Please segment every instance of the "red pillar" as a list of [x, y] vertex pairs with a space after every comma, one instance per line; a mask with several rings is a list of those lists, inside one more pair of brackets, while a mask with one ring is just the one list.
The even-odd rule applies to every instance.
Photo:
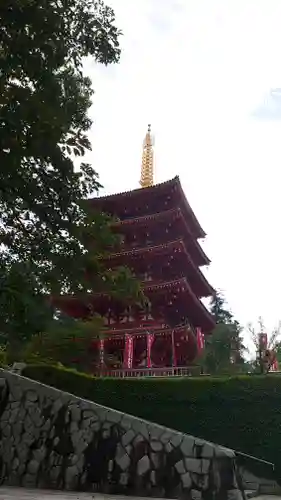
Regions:
[[147, 336], [147, 368], [151, 368], [152, 367], [151, 354], [152, 346], [154, 339], [154, 334], [148, 333]]
[[99, 342], [99, 365], [102, 370], [104, 367], [104, 339], [100, 339]]
[[175, 343], [175, 339], [174, 330], [172, 330], [171, 335], [172, 354], [172, 366], [175, 367], [177, 366], [176, 352]]
[[124, 352], [123, 363], [123, 367], [129, 369], [133, 367], [133, 355], [134, 347], [133, 336], [129, 334], [125, 334], [125, 341]]

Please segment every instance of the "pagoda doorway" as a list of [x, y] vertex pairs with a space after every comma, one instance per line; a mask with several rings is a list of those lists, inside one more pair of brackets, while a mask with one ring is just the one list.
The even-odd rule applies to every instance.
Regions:
[[125, 341], [124, 337], [120, 337], [114, 338], [106, 338], [104, 342], [104, 367], [108, 369], [117, 370], [123, 368], [124, 355]]
[[165, 368], [173, 366], [173, 349], [172, 334], [166, 333], [160, 333], [154, 335], [154, 340], [151, 347], [151, 363], [152, 367], [157, 368]]

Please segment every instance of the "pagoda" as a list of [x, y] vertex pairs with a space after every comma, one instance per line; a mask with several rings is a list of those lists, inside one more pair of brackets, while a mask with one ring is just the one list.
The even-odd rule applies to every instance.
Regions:
[[[131, 191], [90, 199], [89, 202], [94, 209], [114, 216], [117, 220], [116, 229], [122, 236], [122, 246], [119, 252], [107, 256], [104, 263], [108, 269], [124, 265], [129, 267], [141, 282], [144, 293], [148, 300], [145, 306], [122, 304], [103, 296], [93, 297], [93, 309], [103, 317], [107, 333], [100, 341], [93, 341], [93, 351], [98, 362], [93, 365], [93, 372], [98, 375], [115, 376], [168, 376], [189, 374], [191, 365], [204, 344], [204, 336], [210, 334], [215, 325], [213, 317], [203, 304], [200, 299], [213, 295], [214, 291], [199, 268], [211, 263], [198, 242], [205, 234], [187, 200], [178, 177], [163, 183], [154, 185], [154, 150], [150, 124], [143, 143], [142, 162], [140, 188]], [[59, 299], [58, 307], [71, 316], [86, 318], [90, 310], [77, 299], [73, 297], [68, 300]]]

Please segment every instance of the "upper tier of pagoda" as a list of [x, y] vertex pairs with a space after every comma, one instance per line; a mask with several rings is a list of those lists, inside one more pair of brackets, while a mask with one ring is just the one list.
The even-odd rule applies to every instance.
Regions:
[[[112, 269], [122, 265], [128, 266], [141, 282], [145, 295], [150, 300], [151, 314], [155, 324], [165, 324], [172, 328], [189, 323], [194, 327], [202, 328], [207, 334], [214, 328], [214, 318], [199, 299], [212, 295], [214, 290], [198, 267], [211, 263], [199, 244], [197, 239], [205, 237], [205, 233], [201, 227], [185, 196], [178, 176], [166, 182], [154, 185], [153, 158], [153, 142], [149, 126], [143, 145], [142, 165], [140, 189], [89, 199], [88, 202], [94, 210], [112, 215], [116, 221], [112, 229], [123, 236], [123, 242], [118, 253], [113, 253], [102, 259], [106, 268]], [[115, 323], [114, 329], [128, 328], [125, 322], [127, 305], [105, 295], [93, 294], [85, 301], [78, 297], [61, 297], [55, 301], [61, 310], [76, 317], [86, 317], [94, 311], [105, 317], [110, 313]], [[134, 312], [131, 316], [138, 319], [133, 328], [142, 328], [142, 313], [133, 307]]]
[[90, 199], [89, 202], [94, 209], [107, 213], [116, 217], [122, 221], [126, 221], [129, 219], [139, 219], [140, 217], [149, 216], [176, 209], [180, 211], [187, 224], [190, 233], [194, 239], [204, 238], [206, 234], [203, 230], [198, 221], [185, 196], [178, 175], [171, 180], [148, 187], [144, 189], [142, 188], [120, 193]]

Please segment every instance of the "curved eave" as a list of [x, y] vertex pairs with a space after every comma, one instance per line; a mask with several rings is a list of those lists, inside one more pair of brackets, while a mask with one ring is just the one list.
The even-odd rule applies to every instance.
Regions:
[[156, 184], [153, 186], [145, 188], [140, 188], [128, 191], [116, 193], [108, 195], [102, 196], [98, 196], [94, 198], [89, 198], [87, 201], [93, 206], [97, 208], [102, 205], [108, 200], [113, 201], [119, 198], [121, 199], [136, 198], [142, 197], [145, 195], [152, 195], [158, 192], [166, 190], [171, 190], [175, 187], [178, 187], [179, 192], [182, 202], [183, 207], [190, 218], [192, 222], [194, 236], [197, 238], [203, 238], [207, 235], [202, 228], [190, 205], [187, 200], [180, 181], [179, 176], [174, 177], [174, 178], [164, 182]]
[[202, 303], [195, 295], [191, 289], [186, 279], [182, 278], [183, 279], [166, 282], [159, 284], [146, 284], [144, 287], [144, 293], [148, 295], [155, 293], [159, 293], [159, 291], [168, 290], [174, 291], [176, 293], [185, 293], [189, 296], [193, 303], [198, 309], [207, 322], [204, 325], [204, 330], [209, 333], [215, 326], [215, 321], [212, 315]]
[[179, 209], [177, 208], [173, 208], [171, 209], [147, 215], [134, 217], [117, 221], [118, 222], [114, 222], [113, 226], [120, 227], [118, 226], [124, 227], [122, 226], [137, 225], [141, 225], [162, 219], [168, 218], [174, 216], [172, 215], [176, 215]]
[[182, 212], [181, 208], [175, 208], [154, 214], [138, 217], [127, 219], [117, 222], [113, 225], [119, 227], [134, 225], [134, 226], [153, 223], [157, 223], [158, 221], [166, 218], [170, 219], [174, 216], [179, 215], [185, 227], [185, 229], [189, 236], [192, 240], [202, 260], [202, 265], [209, 265], [211, 262], [204, 251], [201, 246], [190, 231], [188, 225]]
[[178, 178], [178, 176], [174, 178], [161, 183], [158, 183], [152, 186], [145, 188], [139, 188], [127, 191], [101, 196], [98, 196], [93, 198], [89, 198], [88, 201], [93, 203], [93, 204], [98, 206], [102, 202], [108, 200], [112, 200], [120, 198], [131, 198], [141, 196], [145, 193], [149, 193], [158, 191], [170, 185], [173, 186]]
[[189, 264], [192, 268], [194, 273], [195, 273], [202, 284], [204, 291], [202, 289], [202, 297], [206, 297], [214, 295], [215, 291], [209, 283], [204, 275], [198, 267], [194, 264], [192, 259], [187, 251], [183, 241], [180, 239], [165, 244], [135, 249], [118, 253], [112, 254], [105, 258], [104, 261], [108, 264], [114, 260], [121, 263], [124, 258], [132, 258], [147, 254], [149, 255], [154, 254], [160, 254], [171, 253], [176, 250], [181, 251], [185, 253]]
[[[193, 239], [194, 243], [202, 259], [203, 262], [204, 260], [205, 265], [209, 265], [211, 262], [204, 251], [201, 246], [195, 238], [194, 240]], [[189, 229], [183, 214], [181, 210], [179, 208], [180, 215], [184, 224], [186, 228], [186, 230], [189, 234], [191, 236]]]
[[180, 195], [183, 202], [183, 206], [190, 217], [192, 221], [194, 230], [193, 232], [195, 237], [199, 239], [200, 238], [205, 238], [206, 234], [199, 222], [187, 199], [182, 187], [179, 177], [178, 176], [174, 179], [179, 189]]
[[[210, 332], [215, 326], [215, 322], [213, 317], [211, 314], [202, 303], [195, 295], [192, 291], [186, 279], [181, 277], [181, 279], [159, 283], [145, 283], [143, 289], [146, 296], [152, 299], [152, 296], [164, 292], [171, 292], [175, 295], [184, 293], [192, 300], [193, 306], [197, 309], [198, 315], [203, 319], [195, 326], [201, 326], [206, 333]], [[68, 304], [86, 304], [85, 295], [80, 297], [72, 295], [62, 296], [52, 299], [54, 304], [59, 308], [66, 311], [67, 308], [61, 306]], [[87, 302], [89, 303], [99, 298], [100, 299], [110, 300], [109, 296], [105, 294], [87, 294]]]

